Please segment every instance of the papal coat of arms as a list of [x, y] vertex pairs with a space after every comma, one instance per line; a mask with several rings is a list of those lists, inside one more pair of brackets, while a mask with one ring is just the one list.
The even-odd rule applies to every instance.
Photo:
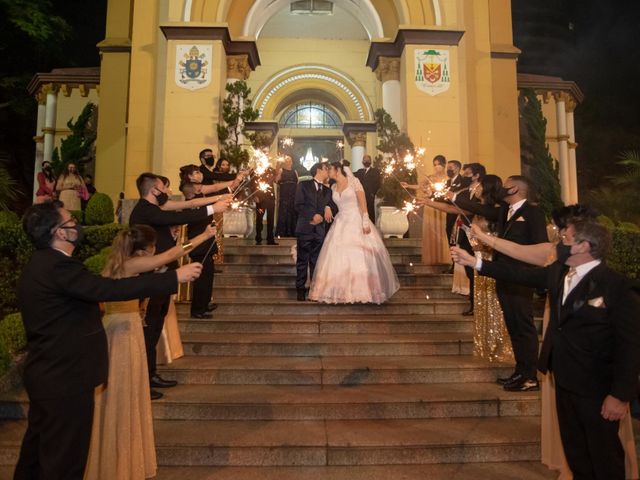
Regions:
[[415, 50], [415, 81], [418, 88], [423, 91], [433, 96], [437, 95], [448, 90], [451, 84], [449, 50]]
[[210, 73], [208, 67], [212, 54], [212, 45], [177, 45], [175, 74], [176, 84], [181, 87], [192, 90], [203, 88], [209, 85], [211, 81]]

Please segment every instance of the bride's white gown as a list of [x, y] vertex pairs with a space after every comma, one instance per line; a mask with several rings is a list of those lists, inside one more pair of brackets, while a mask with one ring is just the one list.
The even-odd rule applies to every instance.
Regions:
[[309, 299], [325, 303], [383, 303], [399, 289], [399, 282], [388, 252], [376, 227], [370, 222], [371, 233], [363, 234], [363, 221], [357, 200], [356, 191], [364, 191], [359, 180], [349, 175], [349, 186], [341, 193], [336, 192], [336, 184], [332, 188], [332, 197], [339, 210], [325, 239], [316, 266], [310, 289]]

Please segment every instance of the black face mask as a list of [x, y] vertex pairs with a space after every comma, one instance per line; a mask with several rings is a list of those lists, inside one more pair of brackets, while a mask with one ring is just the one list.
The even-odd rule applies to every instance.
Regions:
[[447, 169], [446, 173], [447, 173], [448, 178], [454, 178], [455, 176], [455, 174], [453, 170]]
[[67, 240], [67, 242], [71, 244], [75, 247], [82, 243], [85, 237], [85, 232], [83, 226], [79, 224], [75, 225], [77, 226], [71, 227], [59, 227], [66, 230], [75, 230], [76, 232], [76, 239], [72, 240]]
[[472, 182], [472, 178], [470, 177], [462, 177], [461, 181], [461, 185], [464, 189], [465, 188], [470, 186]]
[[363, 165], [365, 168], [369, 168], [371, 166], [371, 162], [367, 161], [363, 161]]
[[158, 205], [161, 206], [165, 204], [168, 201], [169, 197], [167, 193], [163, 192], [159, 193], [161, 194], [154, 194], [155, 197], [158, 202]]
[[556, 244], [556, 260], [562, 264], [565, 264], [568, 259], [572, 256], [571, 249], [572, 245], [566, 245], [561, 241]]
[[513, 187], [509, 189], [504, 187], [502, 187], [499, 194], [500, 198], [504, 200], [508, 197], [514, 195], [518, 193], [518, 189], [516, 187], [515, 191], [513, 191]]
[[211, 167], [214, 165], [215, 161], [214, 157], [205, 157], [204, 160], [205, 164], [210, 167]]

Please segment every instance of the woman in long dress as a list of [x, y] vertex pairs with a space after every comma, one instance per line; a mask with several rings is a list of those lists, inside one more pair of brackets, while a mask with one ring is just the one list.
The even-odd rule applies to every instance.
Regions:
[[293, 159], [288, 155], [286, 155], [283, 164], [276, 167], [276, 182], [279, 187], [279, 197], [277, 215], [277, 225], [275, 235], [278, 237], [294, 237], [297, 218], [294, 204], [295, 202], [295, 196], [298, 180], [298, 174], [293, 168]]
[[[90, 450], [85, 475], [85, 480], [138, 480], [154, 477], [157, 471], [149, 384], [142, 322], [139, 300], [121, 302], [107, 302], [103, 322], [109, 344], [109, 372], [106, 387], [97, 389]], [[115, 239], [102, 275], [109, 278], [125, 278], [152, 271], [176, 260], [198, 245], [215, 235], [215, 229], [211, 227], [191, 241], [191, 245], [177, 246], [159, 255], [154, 255], [156, 236], [155, 232], [150, 226], [138, 225], [120, 233]]]
[[37, 174], [38, 189], [36, 193], [36, 203], [42, 203], [53, 200], [56, 194], [55, 190], [56, 180], [50, 161], [44, 161], [42, 165], [42, 171]]
[[399, 282], [388, 252], [378, 231], [369, 219], [364, 190], [359, 180], [355, 178], [348, 165], [344, 165], [340, 162], [335, 162], [330, 165], [329, 176], [337, 182], [332, 186], [332, 197], [339, 210], [333, 221], [323, 244], [316, 266], [310, 289], [309, 298], [315, 301], [334, 304], [353, 303], [383, 303], [399, 289]]
[[[555, 261], [555, 244], [559, 239], [557, 234], [571, 221], [594, 217], [595, 213], [580, 205], [572, 205], [558, 210], [553, 213], [553, 217], [556, 231], [555, 238], [550, 238], [550, 242], [533, 245], [522, 245], [503, 239], [488, 235], [478, 226], [472, 225], [472, 234], [479, 241], [491, 246], [495, 250], [515, 259], [537, 266], [545, 266]], [[555, 401], [555, 387], [552, 372], [542, 376], [541, 387], [541, 460], [548, 468], [559, 472], [558, 480], [570, 480], [574, 477], [567, 463], [561, 440]], [[631, 417], [629, 413], [620, 421], [619, 436], [625, 451], [625, 461], [626, 479], [638, 479], [638, 465]], [[543, 319], [543, 337], [549, 322], [549, 305], [547, 301]]]
[[63, 202], [65, 208], [70, 211], [81, 211], [81, 195], [80, 190], [85, 187], [82, 177], [79, 175], [75, 164], [69, 163], [66, 168], [65, 172], [58, 177], [56, 184], [56, 190], [58, 193], [58, 199]]

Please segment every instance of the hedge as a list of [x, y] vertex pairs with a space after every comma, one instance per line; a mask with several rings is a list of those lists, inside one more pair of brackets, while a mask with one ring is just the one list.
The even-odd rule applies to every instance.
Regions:
[[0, 377], [6, 372], [11, 364], [14, 355], [15, 355], [26, 348], [26, 335], [20, 313], [13, 313], [5, 317], [0, 322]]
[[114, 223], [110, 223], [112, 224], [91, 226], [84, 227], [85, 233], [85, 239], [73, 255], [77, 256], [83, 262], [90, 257], [97, 255], [104, 249], [112, 244], [113, 240], [119, 232], [123, 230], [125, 226]]
[[111, 247], [106, 247], [97, 254], [86, 259], [84, 263], [88, 270], [95, 274], [100, 275], [103, 270], [106, 263], [107, 258], [111, 250]]
[[608, 259], [609, 266], [615, 270], [634, 280], [640, 280], [640, 232], [618, 226], [612, 230], [613, 243], [611, 254]]
[[113, 203], [109, 195], [100, 192], [93, 194], [88, 202], [84, 214], [85, 225], [102, 225], [109, 224], [114, 222], [114, 208]]

